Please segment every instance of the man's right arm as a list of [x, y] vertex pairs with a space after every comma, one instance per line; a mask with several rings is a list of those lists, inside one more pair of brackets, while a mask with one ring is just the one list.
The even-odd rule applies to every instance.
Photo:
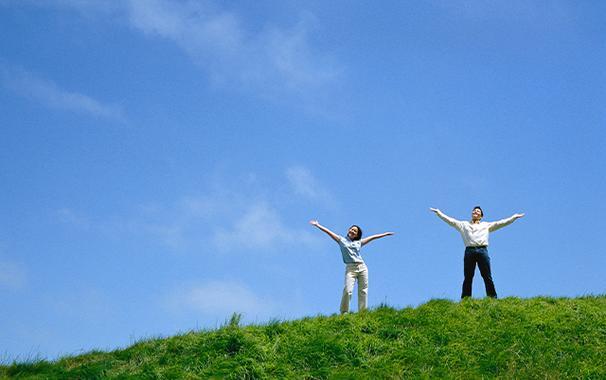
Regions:
[[461, 229], [461, 226], [462, 222], [451, 217], [445, 214], [438, 209], [436, 208], [430, 208], [430, 211], [434, 212], [437, 216], [451, 226], [459, 230]]

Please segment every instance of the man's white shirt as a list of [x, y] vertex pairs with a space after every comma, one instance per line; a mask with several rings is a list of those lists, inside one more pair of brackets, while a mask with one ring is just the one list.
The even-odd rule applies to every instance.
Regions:
[[438, 210], [436, 213], [441, 219], [459, 231], [466, 247], [487, 246], [489, 245], [489, 233], [497, 230], [510, 224], [517, 219], [513, 216], [508, 218], [492, 222], [486, 222], [482, 221], [478, 223], [472, 223], [468, 221], [460, 221], [446, 215]]

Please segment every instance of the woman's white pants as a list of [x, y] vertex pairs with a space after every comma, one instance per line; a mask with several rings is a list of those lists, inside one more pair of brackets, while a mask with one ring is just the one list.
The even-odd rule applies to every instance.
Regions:
[[358, 281], [358, 311], [362, 311], [367, 308], [368, 288], [368, 271], [367, 266], [363, 263], [357, 263], [355, 264], [346, 264], [345, 275], [345, 282], [341, 301], [340, 310], [341, 313], [345, 313], [349, 312], [349, 307], [353, 292], [353, 290], [356, 280]]

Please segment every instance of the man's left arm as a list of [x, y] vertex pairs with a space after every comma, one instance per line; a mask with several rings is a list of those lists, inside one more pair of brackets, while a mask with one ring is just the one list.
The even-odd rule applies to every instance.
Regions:
[[516, 220], [523, 217], [526, 214], [522, 213], [517, 213], [508, 218], [497, 221], [491, 223], [489, 230], [491, 232], [495, 231], [512, 223]]

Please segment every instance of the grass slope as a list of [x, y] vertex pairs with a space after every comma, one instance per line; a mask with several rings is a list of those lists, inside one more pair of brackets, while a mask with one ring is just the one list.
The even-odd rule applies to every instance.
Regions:
[[214, 331], [193, 332], [171, 338], [142, 341], [126, 349], [109, 352], [92, 352], [51, 362], [41, 361], [0, 366], [0, 377], [44, 379], [65, 378], [83, 379], [106, 378], [239, 378], [464, 378], [606, 378], [606, 296], [574, 298], [555, 298], [466, 300], [460, 303], [443, 300], [434, 300], [416, 308], [398, 310], [383, 306], [365, 313], [340, 316], [322, 316], [294, 321], [274, 322], [260, 326], [238, 327], [239, 318], [236, 314], [227, 326]]

